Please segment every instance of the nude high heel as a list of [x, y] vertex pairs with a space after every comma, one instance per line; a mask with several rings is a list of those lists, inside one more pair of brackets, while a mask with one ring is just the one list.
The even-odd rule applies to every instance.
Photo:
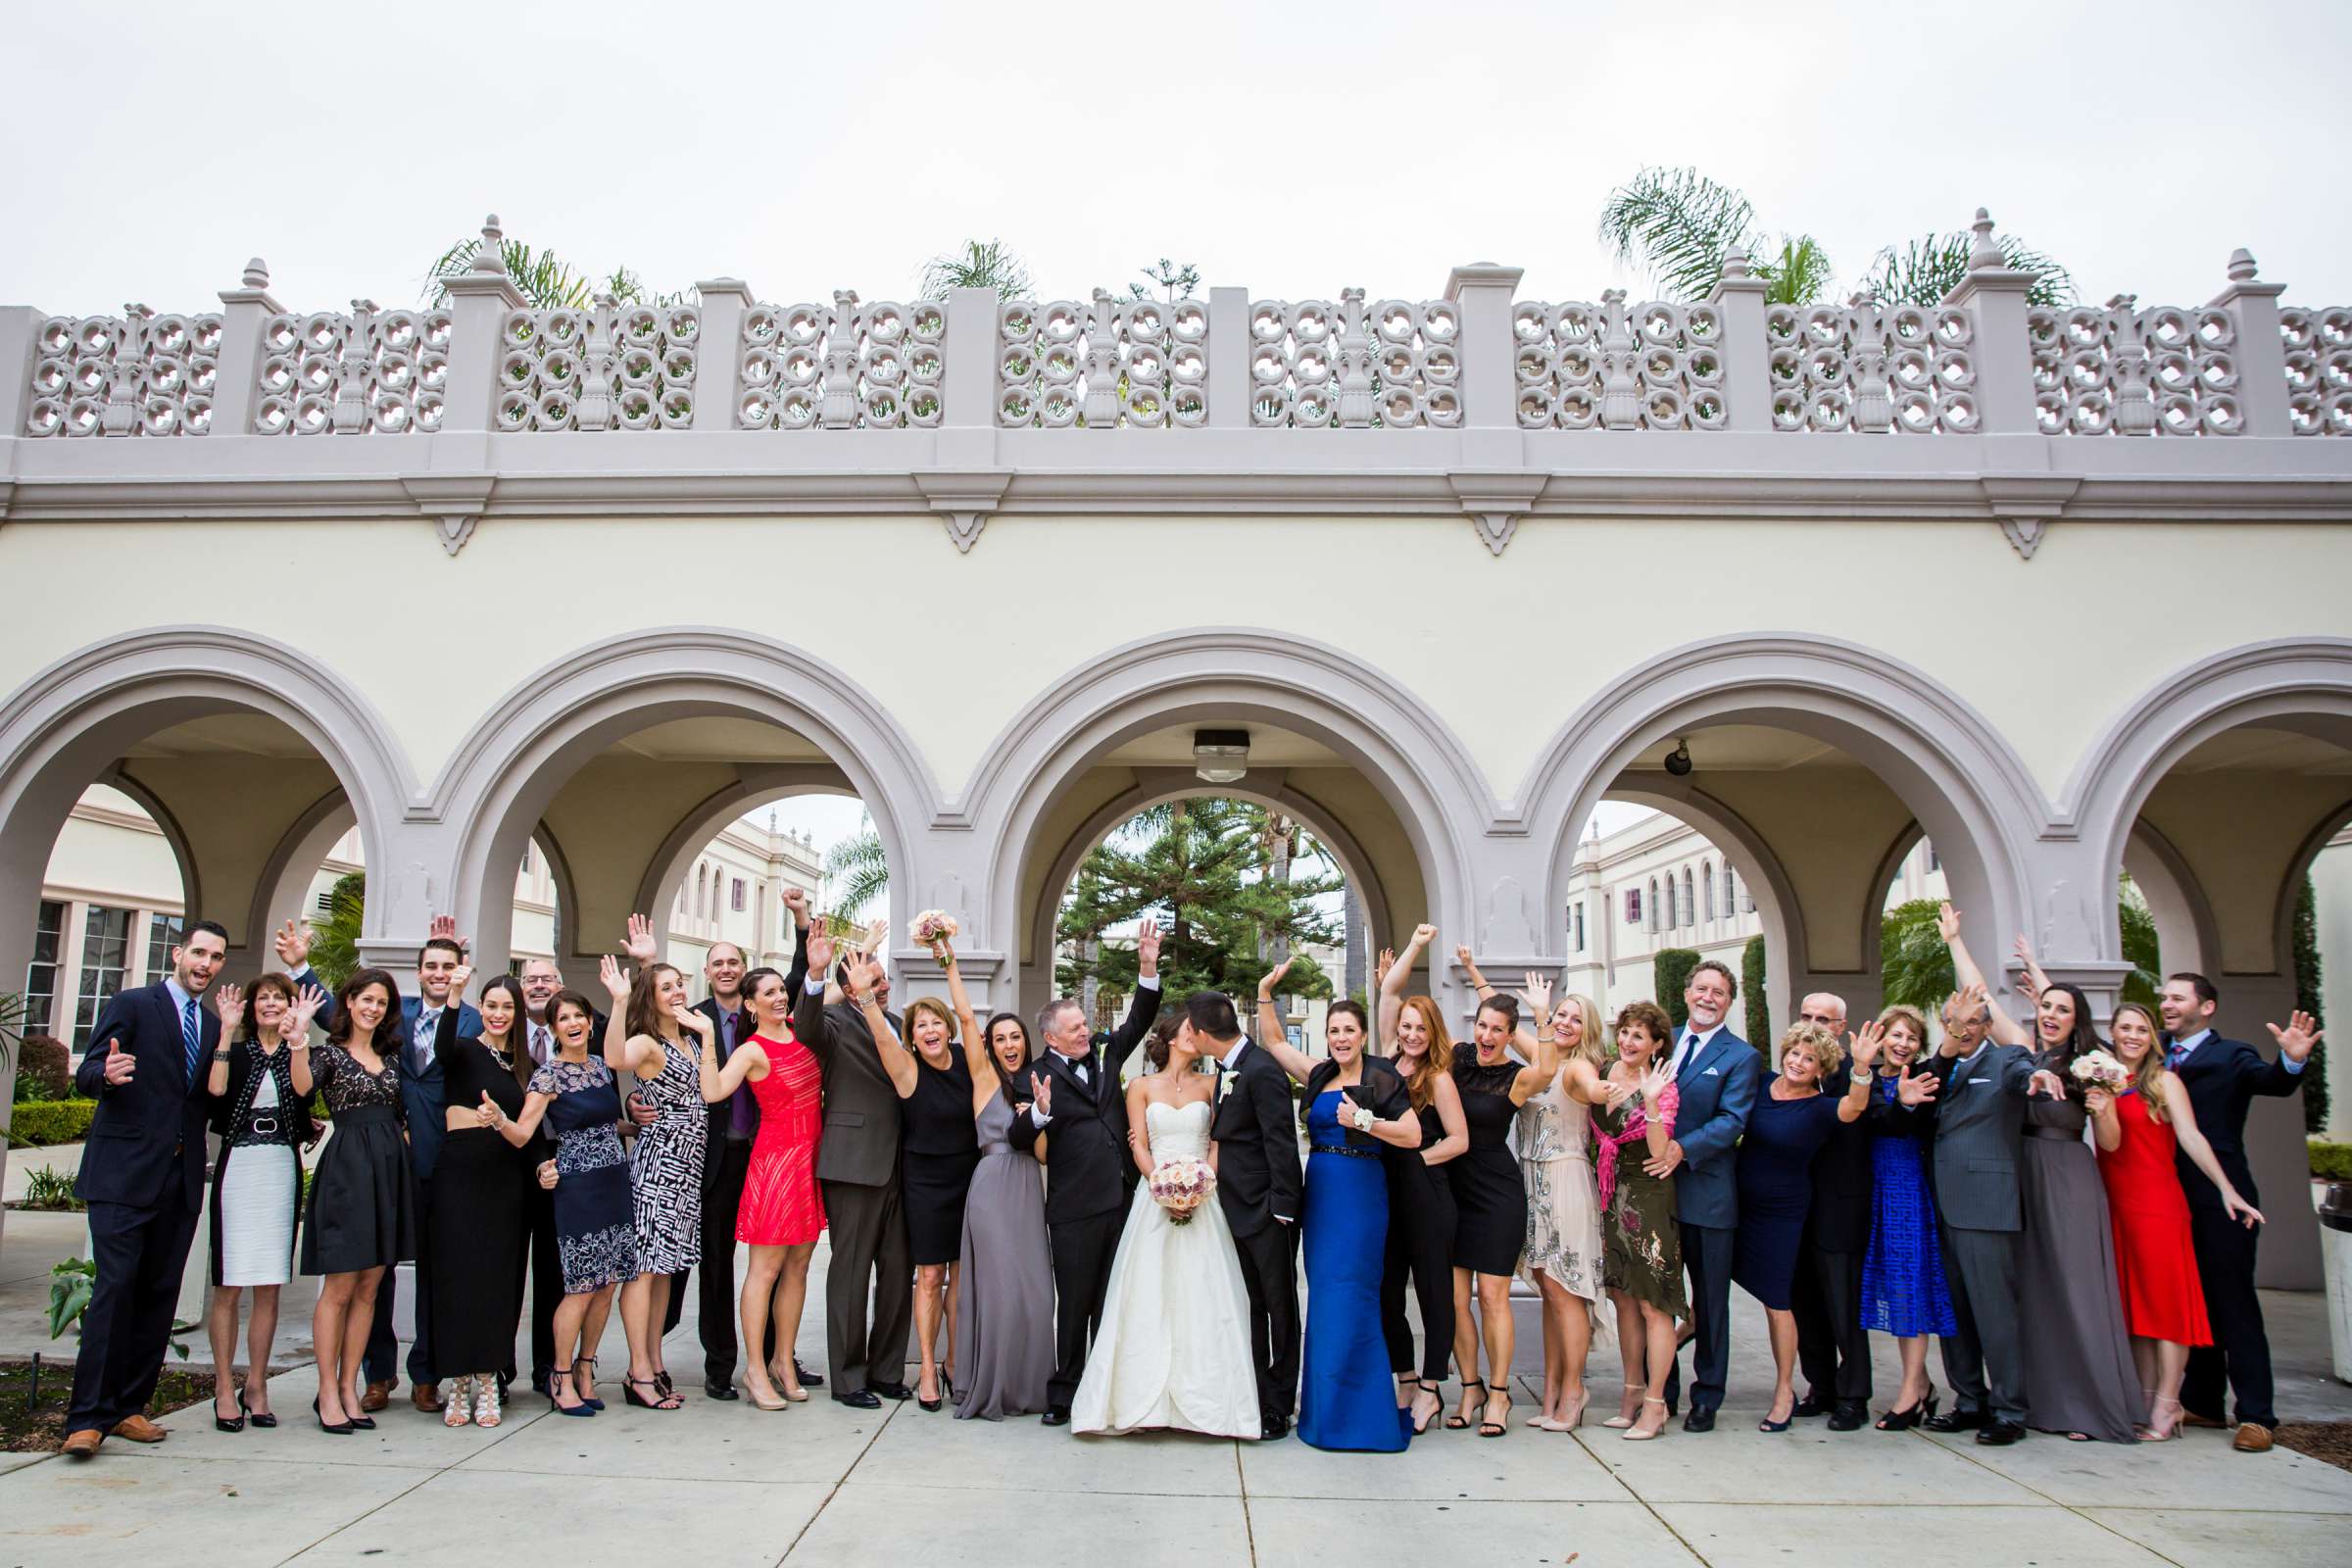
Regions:
[[1662, 1411], [1658, 1427], [1644, 1431], [1637, 1424], [1622, 1434], [1624, 1441], [1651, 1441], [1660, 1436], [1667, 1426], [1664, 1414], [1665, 1402], [1663, 1398], [1645, 1397], [1642, 1401], [1643, 1405], [1656, 1404]]

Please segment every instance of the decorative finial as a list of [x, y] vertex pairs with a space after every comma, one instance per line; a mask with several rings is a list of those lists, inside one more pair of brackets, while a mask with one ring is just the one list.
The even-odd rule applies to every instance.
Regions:
[[503, 254], [503, 233], [497, 214], [491, 214], [486, 217], [481, 229], [482, 242], [471, 264], [471, 270], [489, 273], [504, 273], [506, 270]]
[[241, 284], [245, 289], [262, 290], [269, 288], [270, 274], [266, 262], [260, 257], [253, 257], [246, 264]]
[[1735, 245], [1726, 253], [1722, 270], [1723, 277], [1728, 280], [1745, 280], [1751, 276], [1748, 254], [1742, 246]]
[[1993, 225], [1986, 209], [1980, 207], [1977, 211], [1971, 227], [1975, 237], [1969, 259], [1969, 270], [1997, 270], [2005, 267], [2005, 259], [2000, 248], [1992, 237]]
[[2257, 273], [2256, 264], [2248, 249], [2241, 247], [2232, 251], [2228, 268], [2228, 278], [2234, 283], [2253, 282]]

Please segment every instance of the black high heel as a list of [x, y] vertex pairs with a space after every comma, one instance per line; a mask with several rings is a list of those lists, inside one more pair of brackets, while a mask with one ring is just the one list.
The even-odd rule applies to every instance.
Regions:
[[1874, 1424], [1877, 1430], [1894, 1432], [1912, 1430], [1935, 1416], [1938, 1396], [1932, 1391], [1925, 1398], [1902, 1410], [1890, 1410]]
[[573, 1392], [575, 1400], [579, 1399], [576, 1390], [569, 1387], [568, 1381], [573, 1369], [569, 1365], [552, 1369], [549, 1381], [549, 1397], [551, 1405], [559, 1415], [579, 1418], [592, 1418], [597, 1412], [582, 1401], [568, 1407], [563, 1405], [555, 1391], [561, 1388]]
[[[675, 1396], [662, 1393], [659, 1379], [641, 1379], [628, 1375], [624, 1380], [624, 1395], [627, 1404], [637, 1407], [657, 1410], [675, 1411], [683, 1403]], [[641, 1386], [655, 1390], [655, 1398], [647, 1399], [637, 1392]]]
[[251, 1426], [258, 1429], [273, 1429], [279, 1424], [273, 1412], [255, 1412], [250, 1409], [244, 1388], [237, 1389], [236, 1396], [240, 1409]]
[[1788, 1430], [1794, 1415], [1794, 1407], [1792, 1403], [1791, 1415], [1775, 1422], [1768, 1417], [1758, 1422], [1758, 1431], [1766, 1433], [1781, 1433]]
[[238, 1416], [232, 1419], [224, 1418], [219, 1414], [217, 1395], [213, 1402], [215, 1427], [218, 1432], [226, 1433], [239, 1433], [244, 1430], [246, 1423], [243, 1397], [241, 1390], [236, 1393], [235, 1396], [240, 1412]]
[[315, 1397], [313, 1402], [315, 1415], [321, 1430], [334, 1435], [351, 1435], [357, 1430], [349, 1418], [339, 1423], [331, 1423], [325, 1420], [321, 1410], [319, 1398]]
[[[1446, 1415], [1444, 1422], [1445, 1428], [1448, 1430], [1464, 1430], [1472, 1424], [1467, 1415], [1455, 1413]], [[1487, 1387], [1482, 1380], [1473, 1378], [1463, 1380], [1463, 1387], [1465, 1395], [1473, 1388], [1483, 1389]]]
[[[943, 1396], [925, 1398], [917, 1394], [916, 1402], [920, 1408], [927, 1412], [936, 1412], [942, 1408], [945, 1396], [943, 1392]], [[935, 1380], [944, 1386], [945, 1381], [944, 1374], [934, 1373]]]

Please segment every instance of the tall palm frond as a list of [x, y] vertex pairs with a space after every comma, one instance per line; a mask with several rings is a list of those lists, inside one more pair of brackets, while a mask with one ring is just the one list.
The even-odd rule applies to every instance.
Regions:
[[[1968, 231], [1955, 231], [1912, 240], [1898, 252], [1892, 245], [1882, 250], [1859, 285], [1859, 290], [1880, 304], [1934, 307], [1966, 276], [1974, 238]], [[2077, 296], [2076, 285], [2067, 268], [2014, 236], [2002, 235], [1997, 239], [2006, 267], [2035, 274], [2027, 299], [2032, 305], [2060, 308], [2073, 304]]]
[[833, 884], [830, 902], [836, 914], [855, 917], [863, 913], [868, 906], [887, 891], [890, 878], [887, 855], [882, 840], [868, 816], [861, 819], [859, 832], [834, 845], [825, 858], [827, 881]]
[[995, 290], [1003, 300], [1024, 297], [1032, 287], [1030, 272], [1020, 258], [997, 238], [986, 241], [968, 240], [959, 252], [934, 257], [923, 269], [920, 283], [921, 298], [943, 301], [951, 289], [961, 287], [983, 287]]
[[1632, 180], [1612, 191], [1603, 205], [1597, 236], [1611, 246], [1618, 263], [1645, 267], [1661, 294], [1673, 299], [1695, 300], [1705, 297], [1720, 279], [1726, 255], [1737, 245], [1754, 252], [1753, 206], [1741, 192], [1707, 178], [1692, 168], [1642, 168]]
[[[506, 238], [499, 247], [509, 276], [531, 309], [587, 309], [600, 293], [610, 293], [620, 304], [671, 305], [685, 301], [687, 293], [654, 293], [630, 268], [616, 268], [600, 281], [586, 275], [549, 250], [537, 249], [520, 240]], [[431, 264], [423, 293], [427, 304], [440, 305], [447, 297], [447, 279], [469, 270], [484, 241], [478, 236], [454, 244]]]
[[1810, 235], [1783, 236], [1777, 257], [1759, 258], [1753, 271], [1768, 284], [1766, 304], [1804, 305], [1816, 302], [1830, 291], [1832, 280], [1831, 263], [1826, 253]]
[[365, 876], [361, 873], [349, 873], [336, 880], [327, 896], [327, 915], [314, 924], [311, 965], [322, 984], [331, 992], [359, 967], [359, 940], [363, 929], [365, 899]]

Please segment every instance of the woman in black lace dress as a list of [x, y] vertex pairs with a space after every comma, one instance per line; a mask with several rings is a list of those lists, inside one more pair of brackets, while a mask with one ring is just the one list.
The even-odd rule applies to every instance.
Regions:
[[513, 1356], [519, 1315], [521, 1279], [512, 1261], [523, 1251], [529, 1168], [524, 1154], [496, 1133], [484, 1107], [510, 1117], [520, 1114], [530, 1068], [524, 997], [517, 979], [501, 973], [487, 982], [477, 1003], [483, 1033], [461, 1039], [460, 1020], [471, 967], [462, 963], [452, 975], [449, 1004], [442, 1009], [433, 1047], [444, 1077], [446, 1134], [432, 1182], [436, 1198], [449, 1213], [463, 1214], [466, 1223], [437, 1225], [430, 1228], [433, 1347], [437, 1369], [453, 1378], [443, 1415], [444, 1425], [497, 1427], [502, 1419], [498, 1371]]
[[323, 1276], [312, 1334], [319, 1371], [317, 1412], [322, 1429], [339, 1435], [375, 1426], [360, 1405], [364, 1350], [372, 1325], [375, 1295], [387, 1267], [416, 1257], [414, 1193], [400, 1077], [401, 1003], [396, 981], [386, 970], [366, 967], [349, 976], [337, 994], [327, 1040], [314, 1047], [294, 1042], [289, 1075], [295, 1095], [307, 1100], [316, 1088], [322, 1092], [333, 1129], [317, 1162], [302, 1240], [302, 1272]]

